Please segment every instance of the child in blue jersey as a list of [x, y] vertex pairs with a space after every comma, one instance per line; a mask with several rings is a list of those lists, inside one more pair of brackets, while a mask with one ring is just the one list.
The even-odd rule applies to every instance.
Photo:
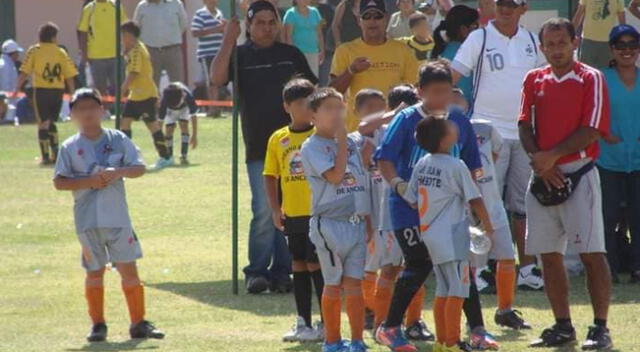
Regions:
[[[423, 103], [405, 109], [398, 114], [390, 124], [384, 138], [375, 155], [384, 178], [389, 183], [392, 190], [389, 203], [393, 228], [405, 259], [405, 268], [397, 281], [386, 323], [376, 332], [376, 338], [379, 342], [388, 346], [395, 351], [415, 351], [415, 347], [408, 342], [400, 329], [402, 318], [410, 302], [423, 284], [432, 269], [432, 265], [426, 245], [420, 240], [418, 212], [402, 198], [416, 162], [427, 153], [417, 143], [414, 136], [418, 122], [428, 115], [442, 115], [447, 119], [455, 123], [459, 131], [459, 136], [451, 151], [452, 155], [461, 158], [473, 174], [481, 174], [481, 162], [475, 135], [468, 119], [458, 108], [450, 107], [453, 100], [453, 87], [450, 67], [447, 61], [439, 60], [424, 65], [420, 70], [419, 81], [419, 92]], [[475, 305], [479, 308], [479, 301], [475, 295]], [[481, 312], [477, 308], [475, 316], [481, 316]]]

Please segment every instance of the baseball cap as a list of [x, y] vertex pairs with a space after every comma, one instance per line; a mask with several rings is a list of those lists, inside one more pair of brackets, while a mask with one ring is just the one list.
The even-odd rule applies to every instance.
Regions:
[[7, 54], [8, 54], [16, 52], [22, 52], [23, 50], [14, 40], [10, 39], [7, 40], [2, 43], [2, 53]]
[[426, 0], [428, 1], [424, 1], [418, 4], [418, 10], [420, 11], [431, 8], [434, 4], [434, 0]]
[[367, 12], [373, 10], [379, 12], [383, 14], [386, 14], [386, 5], [384, 1], [385, 0], [361, 0], [360, 4], [360, 8], [359, 12], [360, 16], [364, 15]]
[[260, 1], [253, 2], [249, 7], [247, 13], [247, 18], [249, 22], [251, 22], [257, 13], [264, 10], [273, 12], [276, 17], [278, 17], [278, 15], [277, 11], [272, 3], [268, 1], [262, 0], [258, 0]]
[[609, 43], [613, 43], [617, 41], [621, 36], [625, 35], [629, 35], [633, 36], [636, 40], [640, 40], [640, 33], [636, 29], [636, 28], [631, 25], [625, 24], [620, 24], [612, 28], [609, 35]]
[[97, 90], [89, 88], [80, 88], [75, 91], [71, 98], [69, 105], [70, 109], [72, 109], [75, 103], [81, 100], [88, 99], [94, 100], [100, 105], [102, 105], [102, 99], [100, 94]]
[[[527, 2], [527, 0], [510, 0], [510, 1], [519, 6], [525, 5]], [[496, 3], [500, 2], [502, 0], [495, 0]]]

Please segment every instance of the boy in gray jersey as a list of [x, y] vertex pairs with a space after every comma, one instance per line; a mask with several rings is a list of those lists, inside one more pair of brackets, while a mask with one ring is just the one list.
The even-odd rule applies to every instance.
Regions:
[[123, 178], [134, 178], [142, 176], [145, 171], [145, 166], [138, 149], [128, 137], [122, 132], [101, 127], [101, 121], [104, 111], [99, 93], [89, 89], [81, 89], [76, 91], [70, 103], [72, 119], [78, 127], [79, 132], [69, 138], [63, 143], [55, 166], [54, 185], [56, 189], [72, 191], [74, 198], [74, 214], [76, 230], [82, 249], [82, 264], [87, 272], [85, 284], [85, 294], [93, 327], [87, 338], [88, 342], [104, 341], [108, 335], [103, 312], [104, 298], [103, 279], [106, 263], [114, 262], [122, 278], [122, 286], [126, 299], [131, 319], [130, 334], [131, 338], [163, 338], [164, 334], [144, 319], [145, 311], [143, 286], [138, 276], [136, 262], [142, 255], [140, 245], [132, 226], [127, 207]]
[[470, 281], [469, 272], [469, 227], [467, 203], [479, 218], [486, 233], [492, 236], [493, 230], [492, 224], [479, 192], [466, 165], [460, 160], [450, 155], [450, 151], [458, 139], [457, 127], [451, 122], [439, 117], [428, 116], [417, 123], [416, 138], [419, 145], [430, 153], [419, 160], [414, 169], [404, 197], [407, 202], [417, 208], [419, 213], [421, 240], [427, 245], [434, 267], [436, 278], [436, 296], [433, 307], [436, 326], [436, 350], [444, 349], [449, 352], [466, 351], [465, 345], [460, 338], [460, 322], [464, 300], [469, 294]]
[[[345, 128], [345, 105], [342, 95], [330, 87], [319, 90], [309, 98], [316, 132], [303, 145], [301, 151], [304, 171], [312, 190], [312, 216], [310, 222], [310, 238], [316, 247], [325, 283], [322, 300], [322, 311], [325, 327], [325, 340], [322, 352], [364, 352], [367, 348], [363, 341], [364, 309], [364, 301], [361, 283], [364, 273], [366, 250], [366, 232], [365, 223], [369, 221], [370, 201], [368, 173], [363, 164], [359, 149], [351, 136], [347, 136]], [[351, 344], [344, 342], [340, 335], [341, 290], [345, 291], [346, 309], [351, 329]]]

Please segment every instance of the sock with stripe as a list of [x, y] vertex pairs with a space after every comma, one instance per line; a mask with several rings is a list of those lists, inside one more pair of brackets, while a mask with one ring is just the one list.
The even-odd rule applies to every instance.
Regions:
[[444, 344], [446, 339], [446, 315], [445, 306], [447, 299], [446, 297], [435, 297], [433, 304], [433, 310], [435, 326], [436, 340], [437, 343]]
[[329, 344], [337, 342], [341, 340], [341, 335], [340, 330], [341, 326], [341, 291], [339, 286], [331, 285], [325, 285], [324, 287], [322, 299], [322, 314], [324, 322], [325, 336], [325, 342]]
[[393, 281], [387, 279], [382, 276], [379, 276], [376, 284], [375, 297], [375, 326], [379, 326], [382, 322], [386, 320], [387, 314], [391, 303], [391, 299], [393, 288]]
[[144, 319], [145, 312], [144, 293], [144, 289], [142, 283], [138, 280], [123, 281], [121, 285], [126, 299], [130, 317], [131, 324], [136, 324]]
[[446, 346], [451, 347], [457, 344], [460, 340], [460, 325], [461, 321], [462, 309], [464, 303], [464, 299], [460, 297], [455, 297], [451, 296], [446, 298], [445, 309], [445, 315], [446, 335], [445, 342]]
[[173, 135], [169, 136], [170, 135], [165, 135], [165, 145], [167, 149], [168, 154], [171, 156], [173, 156]]
[[514, 301], [516, 276], [515, 264], [515, 260], [499, 260], [497, 265], [496, 284], [497, 289], [498, 309], [501, 312], [507, 311], [511, 309]]
[[362, 282], [362, 287], [363, 295], [365, 303], [365, 307], [369, 310], [374, 311], [375, 307], [375, 298], [374, 300], [375, 292], [375, 287], [377, 279], [377, 273], [373, 272], [365, 272], [364, 279]]
[[407, 309], [405, 320], [405, 326], [409, 327], [420, 320], [424, 303], [424, 298], [426, 289], [423, 284], [419, 289], [415, 294], [412, 299]]
[[49, 149], [50, 149], [49, 133], [48, 129], [39, 129], [38, 132], [38, 140], [42, 158], [43, 161], [49, 161], [50, 159]]
[[163, 132], [159, 130], [152, 134], [152, 136], [154, 145], [160, 157], [167, 159], [170, 157], [166, 145], [166, 141]]
[[363, 294], [362, 286], [357, 286], [355, 287], [344, 287], [346, 310], [351, 330], [351, 339], [355, 341], [363, 341], [364, 321], [365, 304]]
[[298, 316], [303, 318], [307, 327], [312, 327], [311, 317], [312, 291], [312, 282], [310, 273], [307, 270], [302, 272], [293, 272], [293, 282], [294, 298]]
[[85, 297], [87, 301], [88, 307], [88, 313], [91, 319], [93, 324], [101, 323], [105, 323], [104, 312], [104, 287], [102, 278], [85, 278]]
[[52, 160], [56, 160], [57, 158], [59, 148], [59, 144], [58, 131], [56, 124], [52, 122], [50, 122], [49, 128], [48, 130], [50, 147]]
[[188, 133], [186, 134], [183, 133], [181, 136], [181, 156], [186, 158], [188, 153], [189, 148], [189, 144], [190, 136]]

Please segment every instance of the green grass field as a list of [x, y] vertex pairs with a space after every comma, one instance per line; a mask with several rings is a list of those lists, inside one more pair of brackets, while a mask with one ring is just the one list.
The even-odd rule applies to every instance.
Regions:
[[[320, 351], [320, 345], [283, 344], [280, 337], [294, 321], [294, 303], [291, 295], [246, 295], [243, 289], [238, 297], [231, 294], [231, 164], [231, 119], [201, 119], [200, 146], [190, 154], [192, 166], [170, 168], [127, 182], [128, 200], [133, 222], [141, 240], [145, 257], [139, 263], [141, 275], [146, 285], [147, 316], [168, 334], [164, 341], [130, 341], [128, 337], [128, 316], [117, 273], [109, 272], [106, 276], [106, 314], [110, 329], [109, 342], [90, 345], [83, 339], [90, 326], [83, 294], [84, 273], [79, 264], [80, 249], [74, 233], [71, 193], [54, 191], [51, 183], [52, 169], [37, 166], [36, 126], [0, 127], [0, 352], [52, 351]], [[502, 351], [520, 351], [553, 320], [543, 293], [524, 293], [517, 296], [518, 307], [534, 326], [534, 330], [522, 333], [499, 329], [493, 324], [494, 296], [483, 296], [484, 312], [488, 327], [502, 343]], [[610, 325], [617, 351], [640, 351], [640, 286], [616, 285], [610, 317]], [[580, 339], [584, 339], [592, 314], [583, 278], [575, 278], [572, 287], [573, 316]], [[244, 166], [240, 165], [240, 266], [246, 265], [246, 237], [250, 215], [250, 196]], [[148, 132], [139, 122], [134, 129], [134, 140], [144, 152], [145, 159], [150, 165], [156, 158]], [[61, 140], [73, 133], [72, 124], [60, 124]], [[430, 295], [427, 300], [424, 318], [431, 325]], [[386, 350], [367, 340], [373, 351]], [[346, 318], [343, 314], [343, 330], [348, 337]], [[422, 345], [421, 350], [431, 351], [431, 345]]]

